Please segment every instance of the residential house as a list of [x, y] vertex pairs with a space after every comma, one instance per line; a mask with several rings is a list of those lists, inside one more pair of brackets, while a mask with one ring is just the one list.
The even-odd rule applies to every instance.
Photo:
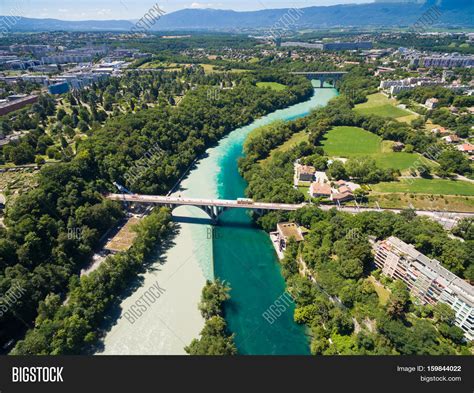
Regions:
[[344, 185], [343, 185], [339, 187], [338, 190], [339, 193], [352, 193], [352, 191], [348, 186]]
[[432, 133], [441, 135], [449, 133], [450, 131], [443, 127], [436, 127], [431, 130]]
[[289, 222], [283, 222], [277, 224], [277, 235], [278, 247], [280, 251], [285, 250], [289, 240], [292, 238], [297, 242], [300, 242], [304, 240], [303, 234], [301, 228], [297, 224]]
[[395, 142], [392, 146], [392, 150], [395, 152], [399, 152], [403, 150], [405, 146], [402, 142]]
[[425, 105], [428, 109], [433, 109], [437, 107], [439, 102], [440, 101], [436, 98], [431, 98], [426, 100]]
[[336, 203], [347, 202], [345, 201], [353, 200], [354, 196], [353, 192], [360, 187], [358, 184], [349, 181], [339, 180], [333, 183], [337, 191], [331, 195], [331, 200]]
[[310, 187], [310, 195], [313, 197], [330, 197], [332, 192], [331, 190], [331, 186], [327, 183], [323, 183], [313, 182]]
[[470, 155], [474, 154], [474, 145], [473, 145], [469, 143], [467, 143], [457, 146], [459, 151], [466, 153]]
[[313, 166], [304, 165], [300, 165], [298, 164], [296, 169], [297, 173], [297, 177], [299, 181], [313, 181], [316, 170]]
[[454, 106], [450, 106], [449, 109], [451, 113], [456, 114], [460, 111], [459, 110], [458, 108]]
[[354, 199], [354, 194], [353, 196], [352, 192], [339, 192], [331, 195], [331, 200], [337, 203], [339, 202], [339, 203], [348, 201]]
[[453, 134], [454, 135], [449, 135], [442, 138], [444, 140], [448, 143], [458, 143], [460, 142], [460, 138], [457, 135]]

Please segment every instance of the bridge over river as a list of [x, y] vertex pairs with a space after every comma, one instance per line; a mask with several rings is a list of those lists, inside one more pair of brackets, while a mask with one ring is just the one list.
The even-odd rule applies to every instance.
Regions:
[[216, 221], [219, 215], [228, 209], [233, 208], [256, 210], [259, 214], [266, 210], [277, 210], [294, 211], [306, 205], [307, 204], [290, 204], [276, 203], [254, 202], [249, 199], [228, 200], [218, 199], [204, 199], [183, 197], [150, 195], [128, 194], [109, 194], [105, 197], [112, 200], [149, 204], [156, 204], [166, 206], [173, 209], [179, 206], [194, 206], [200, 208], [209, 215], [209, 217]]
[[[112, 200], [144, 204], [155, 204], [165, 206], [173, 209], [179, 206], [193, 206], [199, 208], [205, 212], [212, 220], [217, 221], [220, 214], [227, 210], [232, 208], [247, 209], [253, 210], [260, 214], [266, 211], [277, 210], [290, 211], [294, 211], [309, 205], [308, 203], [294, 204], [255, 202], [250, 199], [225, 200], [223, 199], [206, 199], [182, 197], [132, 194], [108, 194], [106, 198]], [[474, 217], [474, 213], [451, 211], [437, 211], [415, 210], [416, 214], [428, 217], [438, 222], [446, 228], [452, 228], [458, 220], [467, 217]], [[354, 206], [318, 205], [319, 208], [326, 211], [332, 208], [336, 208], [341, 211], [354, 214], [370, 211], [391, 211], [395, 213], [400, 213], [403, 209], [383, 209], [379, 207], [373, 208], [358, 206]]]
[[333, 86], [336, 86], [336, 82], [340, 80], [348, 72], [338, 71], [315, 71], [313, 72], [290, 72], [290, 74], [295, 75], [301, 75], [305, 76], [310, 79], [316, 79], [320, 81], [320, 88], [324, 88], [324, 82], [332, 82]]

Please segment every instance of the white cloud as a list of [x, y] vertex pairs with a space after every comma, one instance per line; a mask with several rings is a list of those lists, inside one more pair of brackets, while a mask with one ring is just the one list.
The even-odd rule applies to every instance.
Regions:
[[110, 9], [102, 9], [97, 11], [97, 14], [102, 16], [105, 15], [110, 15], [112, 14], [112, 10]]
[[204, 3], [193, 2], [190, 7], [193, 8], [197, 9], [202, 8], [207, 8], [212, 7], [215, 5], [212, 3], [208, 3], [204, 4]]

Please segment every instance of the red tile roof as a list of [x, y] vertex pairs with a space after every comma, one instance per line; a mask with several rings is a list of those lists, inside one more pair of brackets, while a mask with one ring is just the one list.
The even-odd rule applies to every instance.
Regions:
[[331, 188], [329, 184], [328, 184], [313, 182], [311, 185], [310, 190], [311, 194], [326, 195], [331, 195]]

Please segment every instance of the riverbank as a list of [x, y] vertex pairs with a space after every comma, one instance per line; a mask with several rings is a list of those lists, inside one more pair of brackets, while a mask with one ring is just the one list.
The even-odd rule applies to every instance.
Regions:
[[213, 279], [212, 266], [201, 266], [203, 261], [212, 261], [212, 249], [211, 244], [201, 223], [193, 223], [179, 222], [181, 219], [186, 220], [191, 216], [198, 220], [208, 220], [204, 213], [192, 208], [182, 207], [173, 211], [173, 220], [178, 222], [179, 232], [173, 240], [172, 245], [153, 265], [151, 269], [141, 276], [143, 281], [139, 289], [121, 303], [120, 307], [124, 311], [129, 310], [144, 294], [154, 283], [158, 283], [165, 291], [161, 297], [138, 318], [131, 323], [123, 313], [121, 317], [107, 334], [104, 340], [104, 349], [101, 354], [110, 355], [114, 354], [123, 355], [166, 355], [185, 354], [184, 346], [189, 344], [193, 338], [197, 337], [204, 324], [204, 320], [199, 312], [198, 307], [202, 289], [208, 279]]

